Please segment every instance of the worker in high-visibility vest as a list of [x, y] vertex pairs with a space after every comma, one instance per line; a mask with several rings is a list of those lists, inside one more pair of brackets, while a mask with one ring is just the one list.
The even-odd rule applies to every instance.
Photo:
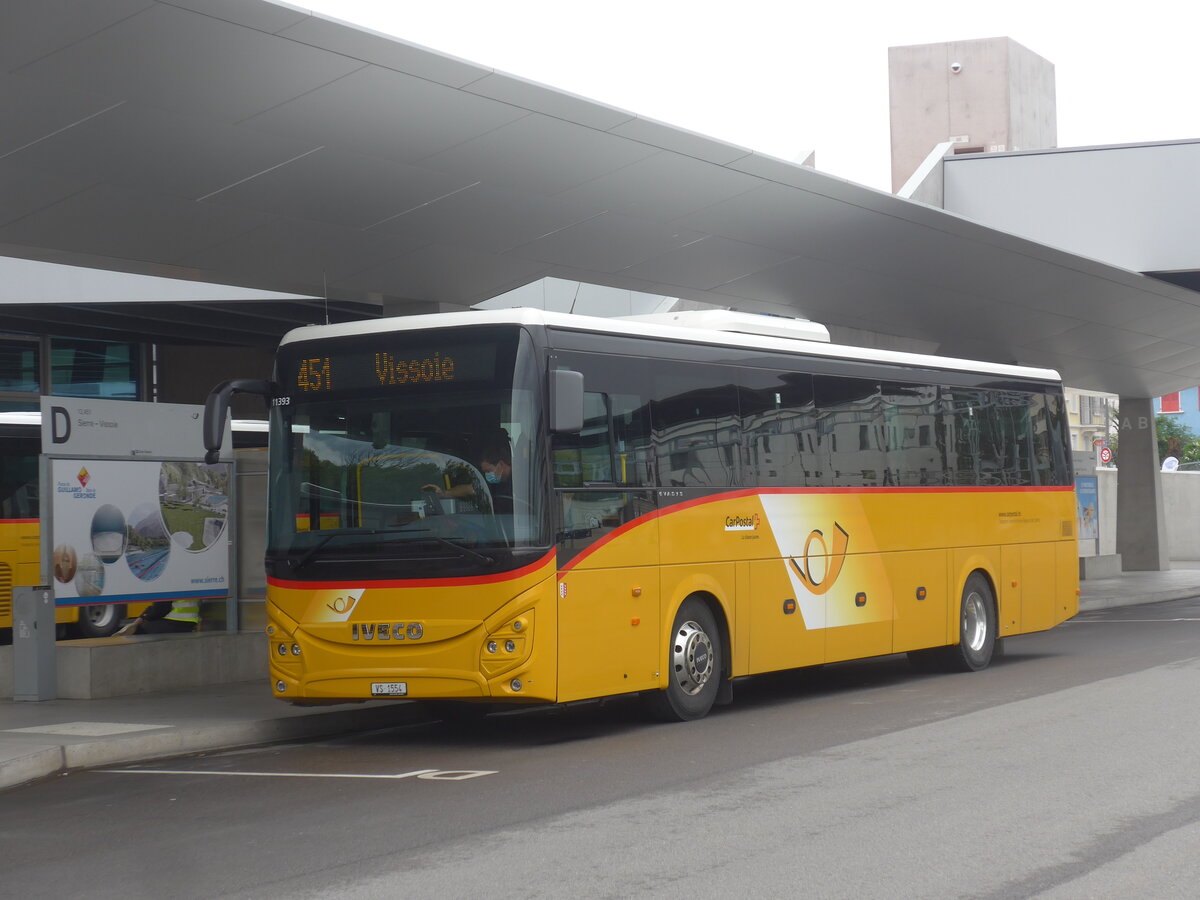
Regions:
[[195, 597], [158, 601], [150, 605], [137, 619], [132, 633], [137, 634], [184, 633], [198, 630], [200, 619], [200, 600]]

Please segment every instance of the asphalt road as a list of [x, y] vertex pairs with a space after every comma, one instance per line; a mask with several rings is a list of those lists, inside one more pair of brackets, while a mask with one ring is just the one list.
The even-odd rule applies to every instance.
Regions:
[[734, 704], [697, 723], [650, 725], [630, 700], [547, 713], [495, 716], [461, 735], [432, 723], [326, 741], [232, 752], [77, 773], [6, 792], [0, 805], [0, 896], [29, 897], [675, 898], [836, 897], [1108, 898], [1196, 896], [1200, 877], [1200, 600], [1089, 612], [1052, 632], [1007, 641], [1005, 657], [981, 674], [916, 675], [900, 656], [739, 682]]

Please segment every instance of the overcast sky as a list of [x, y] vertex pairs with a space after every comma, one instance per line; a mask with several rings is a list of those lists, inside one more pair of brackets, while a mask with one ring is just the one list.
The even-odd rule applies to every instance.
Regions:
[[1007, 36], [1050, 61], [1056, 68], [1059, 147], [1200, 137], [1200, 76], [1194, 47], [1200, 8], [1197, 0], [1142, 0], [1136, 3], [999, 0], [995, 2], [789, 2], [681, 0], [609, 0], [599, 3], [541, 0], [417, 2], [405, 0], [295, 0], [299, 6], [784, 159], [815, 149], [818, 169], [887, 191], [890, 187], [887, 58], [888, 46]]

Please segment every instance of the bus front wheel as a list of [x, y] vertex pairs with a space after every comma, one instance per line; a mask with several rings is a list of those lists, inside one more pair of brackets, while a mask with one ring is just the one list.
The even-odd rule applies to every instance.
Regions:
[[693, 597], [684, 601], [676, 615], [668, 643], [668, 658], [667, 685], [665, 689], [649, 692], [645, 695], [651, 712], [658, 718], [667, 721], [687, 721], [702, 718], [708, 713], [716, 700], [723, 670], [722, 639], [716, 621], [709, 607], [700, 599]]
[[964, 586], [960, 607], [959, 626], [959, 643], [951, 649], [951, 660], [955, 668], [966, 671], [976, 671], [986, 668], [992, 660], [996, 650], [997, 638], [997, 617], [994, 596], [987, 579], [977, 571], [969, 577]]
[[115, 633], [120, 627], [125, 614], [125, 606], [118, 604], [99, 604], [79, 607], [78, 618], [74, 629], [79, 636], [86, 638], [106, 637]]

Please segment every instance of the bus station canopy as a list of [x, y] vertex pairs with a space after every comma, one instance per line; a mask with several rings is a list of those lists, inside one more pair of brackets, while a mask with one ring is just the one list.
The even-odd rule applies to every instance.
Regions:
[[0, 255], [327, 298], [334, 303], [372, 304], [396, 313], [463, 308], [547, 276], [697, 300], [746, 311], [781, 314], [932, 342], [941, 354], [1054, 367], [1074, 386], [1145, 398], [1200, 383], [1200, 293], [991, 229], [948, 213], [398, 40], [267, 0], [46, 0], [4, 4], [0, 14], [0, 110]]

